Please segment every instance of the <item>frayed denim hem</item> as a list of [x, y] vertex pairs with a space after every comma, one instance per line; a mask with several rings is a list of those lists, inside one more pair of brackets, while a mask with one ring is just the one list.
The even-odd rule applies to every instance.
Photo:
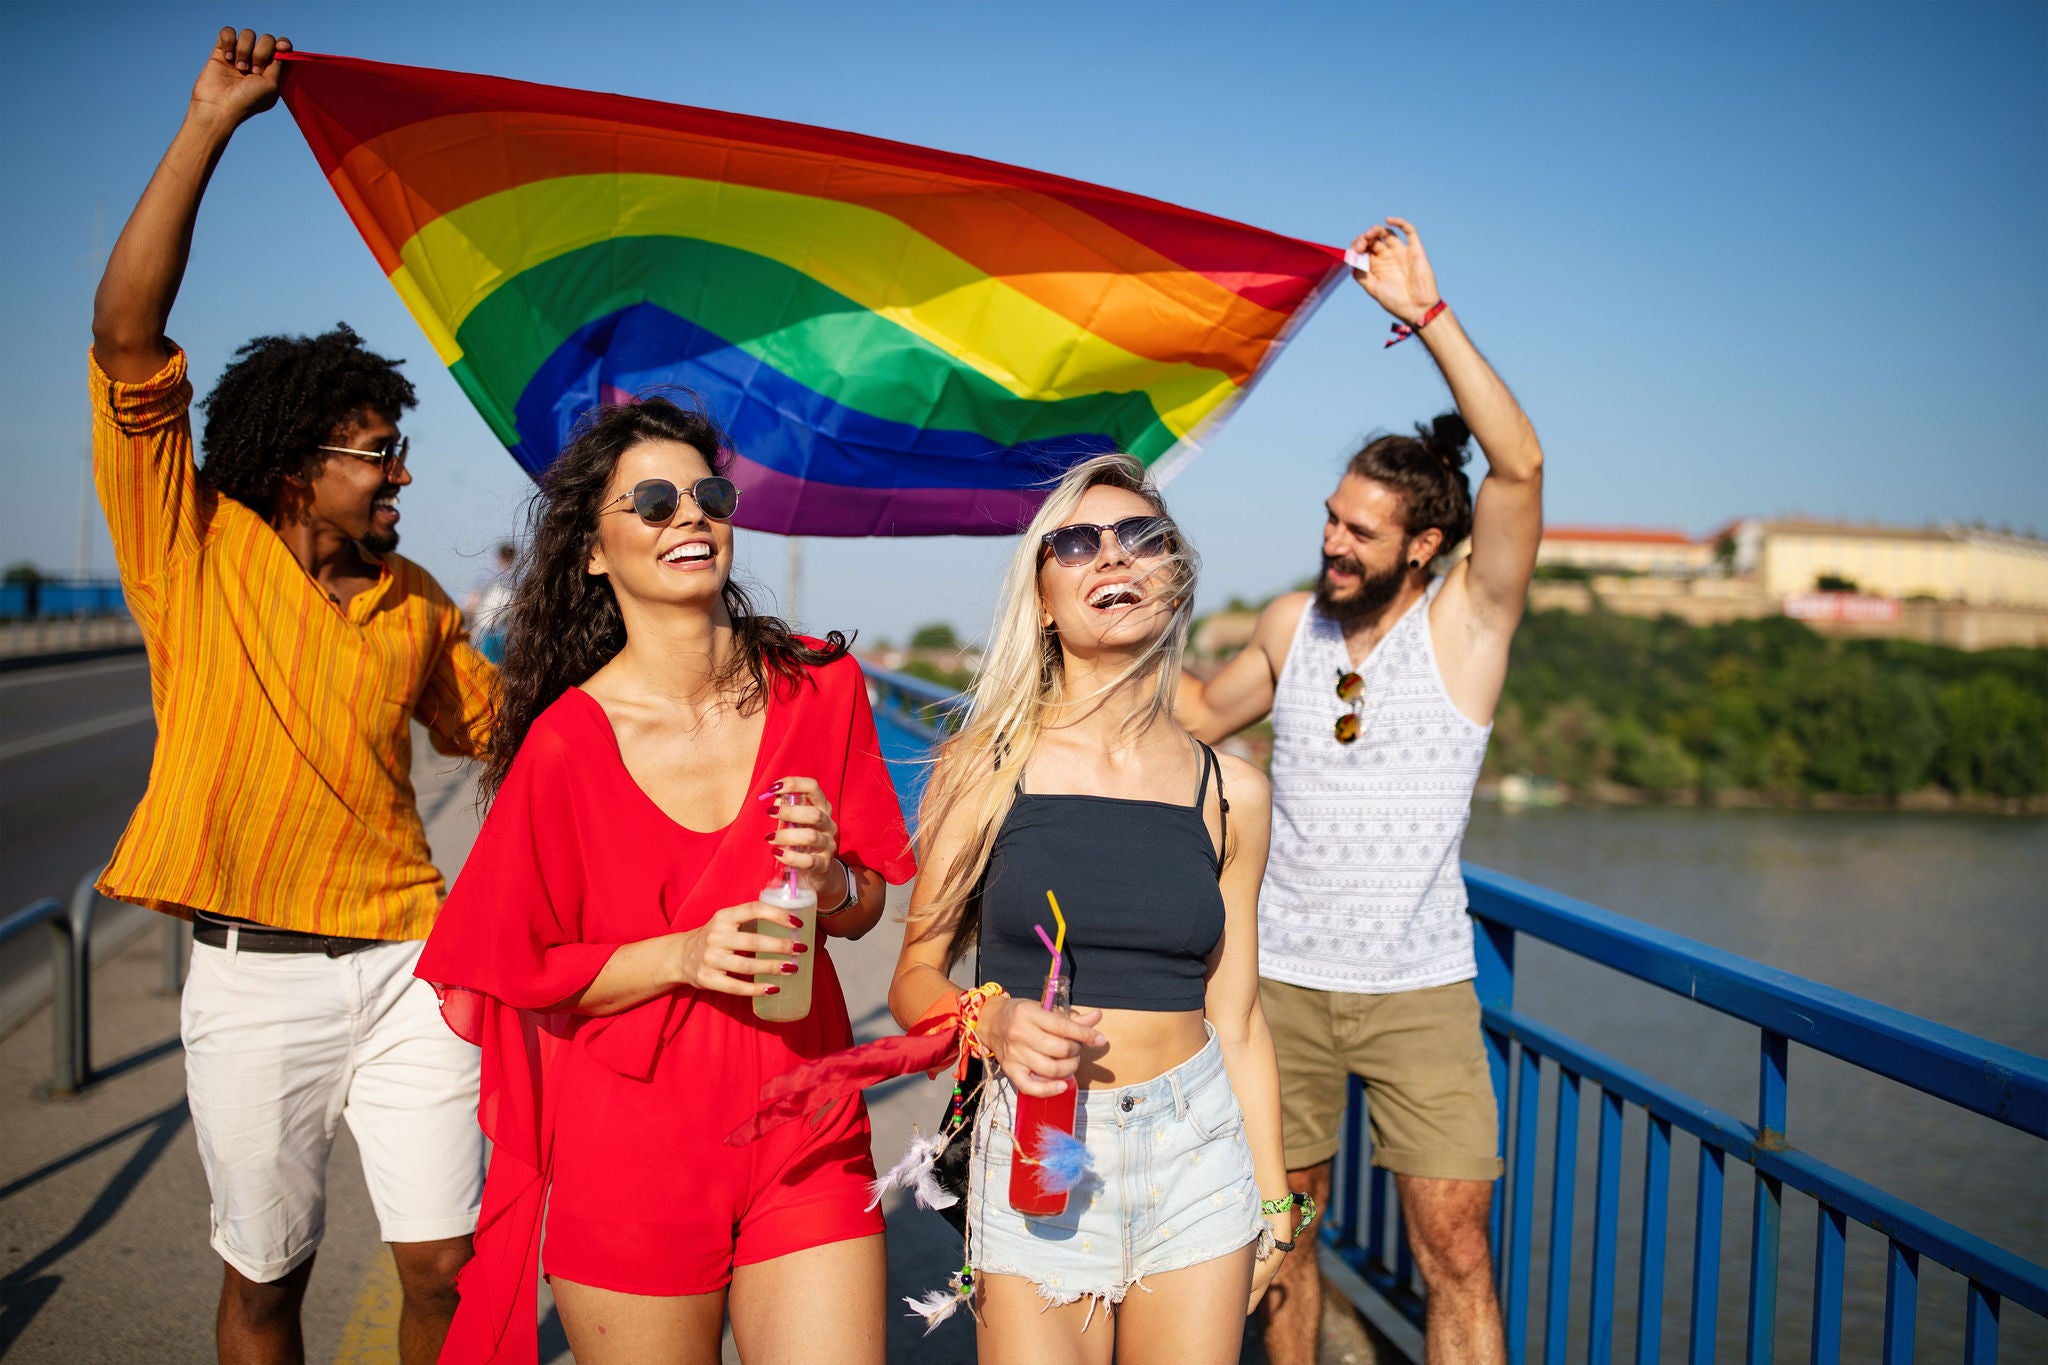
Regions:
[[1143, 1282], [1147, 1276], [1166, 1274], [1234, 1254], [1247, 1246], [1257, 1244], [1261, 1261], [1271, 1254], [1271, 1234], [1262, 1218], [1256, 1230], [1248, 1230], [1245, 1240], [1222, 1251], [1205, 1252], [1170, 1262], [1150, 1265], [1126, 1281], [1099, 1289], [1070, 1289], [1037, 1279], [1027, 1271], [998, 1265], [981, 1265], [976, 1268], [981, 1276], [1006, 1275], [1029, 1281], [1045, 1309], [1068, 1306], [1085, 1298], [1091, 1302], [1081, 1330], [1085, 1333], [1091, 1323], [1095, 1312], [1101, 1305], [1119, 1306], [1133, 1288], [1146, 1293], [1152, 1292]]

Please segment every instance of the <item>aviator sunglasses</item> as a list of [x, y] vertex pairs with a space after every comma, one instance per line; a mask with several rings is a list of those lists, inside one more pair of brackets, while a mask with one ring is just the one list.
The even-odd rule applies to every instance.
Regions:
[[1158, 514], [1127, 517], [1111, 525], [1074, 524], [1061, 527], [1045, 534], [1043, 540], [1059, 563], [1068, 567], [1078, 567], [1092, 562], [1099, 551], [1103, 532], [1113, 532], [1124, 553], [1134, 558], [1151, 558], [1169, 553], [1174, 547], [1174, 525], [1169, 518]]
[[666, 526], [674, 519], [682, 497], [687, 492], [706, 518], [726, 522], [734, 515], [740, 492], [732, 481], [721, 476], [711, 476], [698, 480], [687, 488], [680, 488], [669, 480], [656, 478], [639, 481], [630, 491], [615, 498], [611, 502], [631, 500], [631, 509], [612, 509], [608, 503], [604, 510], [631, 510], [650, 526]]
[[398, 436], [373, 449], [362, 449], [331, 445], [320, 445], [313, 448], [319, 452], [344, 454], [366, 461], [382, 465], [388, 478], [395, 478], [405, 470], [409, 451], [409, 437]]

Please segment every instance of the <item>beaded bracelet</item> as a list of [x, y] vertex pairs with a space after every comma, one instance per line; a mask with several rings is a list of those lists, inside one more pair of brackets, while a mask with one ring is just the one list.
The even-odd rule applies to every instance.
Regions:
[[994, 1060], [994, 1054], [979, 1034], [979, 1025], [988, 1001], [1006, 994], [1000, 983], [989, 982], [964, 992], [960, 1000], [962, 1033], [968, 1047], [978, 1056], [985, 1060]]

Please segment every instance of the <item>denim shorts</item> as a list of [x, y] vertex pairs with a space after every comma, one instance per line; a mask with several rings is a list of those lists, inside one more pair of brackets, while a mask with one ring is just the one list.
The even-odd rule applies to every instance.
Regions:
[[1065, 1212], [1049, 1218], [1026, 1218], [1009, 1207], [1015, 1091], [1000, 1073], [993, 1074], [978, 1117], [968, 1204], [970, 1257], [978, 1274], [1011, 1274], [1030, 1280], [1049, 1307], [1088, 1299], [1116, 1304], [1144, 1278], [1228, 1255], [1258, 1241], [1266, 1230], [1242, 1114], [1212, 1030], [1205, 1046], [1185, 1063], [1142, 1084], [1080, 1092], [1075, 1131], [1090, 1154], [1090, 1169], [1071, 1192]]

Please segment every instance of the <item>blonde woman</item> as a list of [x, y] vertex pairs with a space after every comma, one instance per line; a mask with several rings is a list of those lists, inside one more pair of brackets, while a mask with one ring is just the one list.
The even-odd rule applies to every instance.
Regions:
[[[1269, 793], [1265, 777], [1240, 760], [1218, 757], [1174, 722], [1171, 709], [1198, 563], [1138, 461], [1109, 454], [1077, 466], [1055, 488], [1025, 534], [1009, 569], [985, 662], [962, 729], [940, 748], [921, 811], [919, 881], [889, 1001], [906, 1027], [956, 990], [947, 971], [979, 943], [980, 980], [1005, 987], [981, 1012], [973, 1037], [992, 1065], [974, 1136], [967, 1215], [983, 1363], [1235, 1362], [1246, 1317], [1277, 1269], [1297, 1226], [1283, 1163], [1276, 1061], [1257, 995], [1256, 900], [1267, 852]], [[1088, 1171], [1056, 1216], [1025, 1218], [1009, 1202], [1018, 1096], [1062, 1096], [1071, 1079], [1079, 1084], [1075, 1134], [1089, 1151]], [[1035, 929], [1051, 928], [1048, 889], [1064, 909], [1072, 1015], [1045, 1010], [1038, 1001], [1050, 958]]]

